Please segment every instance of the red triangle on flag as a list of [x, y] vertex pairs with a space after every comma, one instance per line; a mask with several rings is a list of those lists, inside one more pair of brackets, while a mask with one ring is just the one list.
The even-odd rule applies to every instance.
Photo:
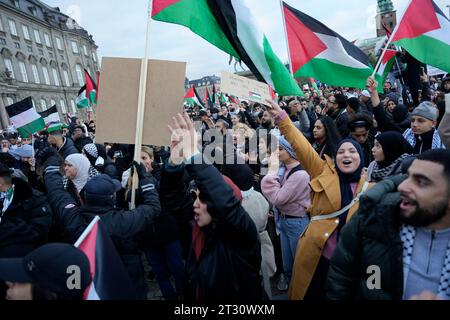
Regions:
[[152, 12], [152, 17], [156, 15], [166, 8], [176, 3], [182, 1], [180, 0], [155, 0], [153, 1]]
[[397, 28], [392, 42], [395, 42], [401, 39], [406, 38], [414, 38], [426, 33], [440, 28], [441, 27], [434, 8], [432, 0], [412, 0], [409, 5]]
[[283, 6], [284, 14], [286, 22], [287, 36], [288, 38], [291, 61], [294, 73], [298, 71], [303, 66], [319, 54], [327, 49], [327, 47], [314, 32], [304, 25], [304, 23], [292, 12], [285, 6]]

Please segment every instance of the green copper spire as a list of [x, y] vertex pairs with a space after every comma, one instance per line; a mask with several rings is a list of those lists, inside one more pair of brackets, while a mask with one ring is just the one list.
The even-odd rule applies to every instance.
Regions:
[[390, 0], [378, 0], [378, 5], [377, 12], [381, 14], [382, 14], [394, 11], [394, 7], [392, 1]]

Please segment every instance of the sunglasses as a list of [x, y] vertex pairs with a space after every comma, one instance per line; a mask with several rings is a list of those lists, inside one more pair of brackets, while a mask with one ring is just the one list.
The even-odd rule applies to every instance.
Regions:
[[202, 202], [206, 202], [203, 196], [198, 189], [194, 189], [190, 191], [190, 194], [192, 198], [193, 202], [194, 202], [198, 199]]

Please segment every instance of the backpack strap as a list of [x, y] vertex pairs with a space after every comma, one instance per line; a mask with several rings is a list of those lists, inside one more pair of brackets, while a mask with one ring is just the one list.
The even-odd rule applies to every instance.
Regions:
[[301, 165], [297, 165], [299, 166], [294, 167], [289, 173], [286, 178], [285, 182], [296, 172], [303, 170], [303, 167]]

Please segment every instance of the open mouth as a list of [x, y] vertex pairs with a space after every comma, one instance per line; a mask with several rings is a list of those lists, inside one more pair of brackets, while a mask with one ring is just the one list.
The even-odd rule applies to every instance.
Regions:
[[353, 162], [350, 160], [344, 160], [343, 163], [345, 166], [351, 165]]
[[409, 198], [402, 196], [401, 198], [400, 209], [405, 211], [409, 211], [415, 208], [416, 206], [416, 205], [415, 201], [409, 199]]

